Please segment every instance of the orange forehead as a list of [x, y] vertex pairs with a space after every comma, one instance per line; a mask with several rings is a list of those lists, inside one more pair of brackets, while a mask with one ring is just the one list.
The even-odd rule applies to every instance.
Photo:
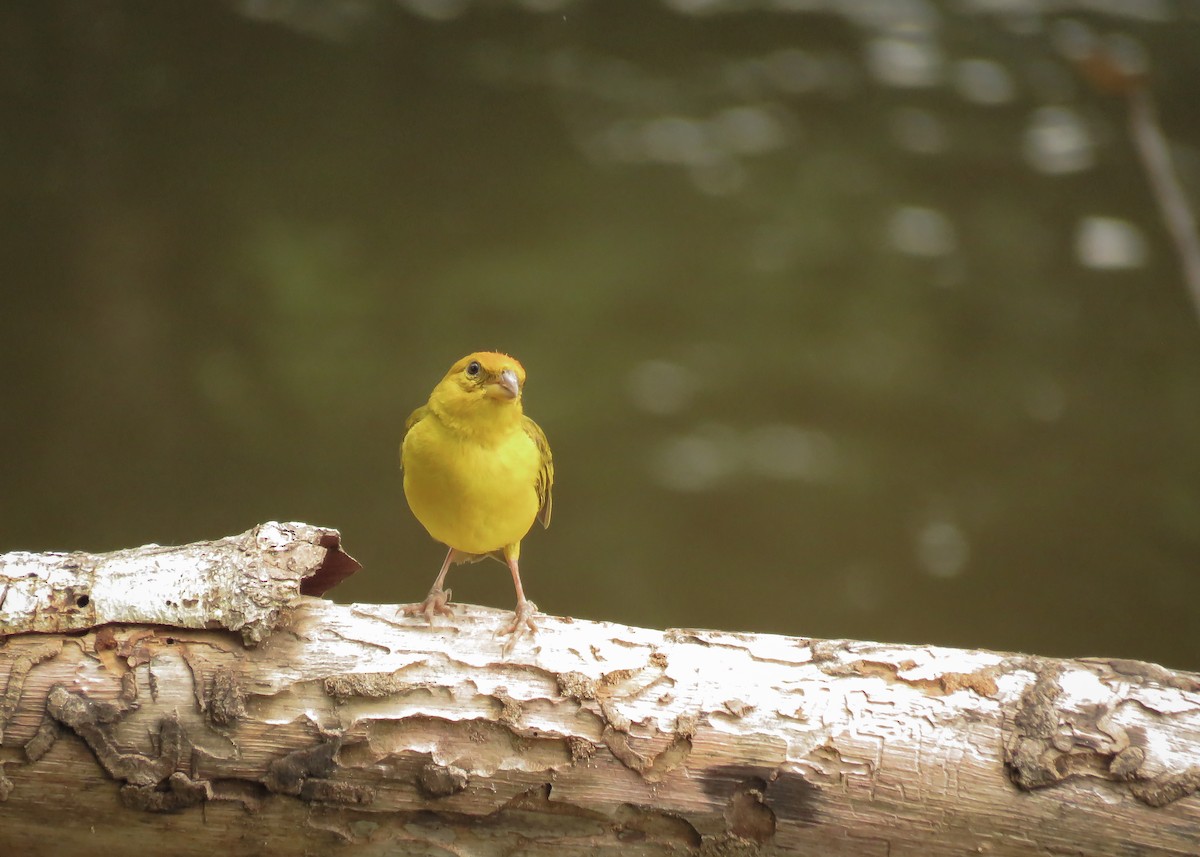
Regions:
[[462, 358], [451, 367], [448, 374], [452, 375], [463, 371], [471, 361], [477, 361], [488, 375], [495, 375], [507, 369], [513, 369], [522, 385], [525, 379], [525, 370], [518, 360], [506, 354], [498, 352], [475, 352]]

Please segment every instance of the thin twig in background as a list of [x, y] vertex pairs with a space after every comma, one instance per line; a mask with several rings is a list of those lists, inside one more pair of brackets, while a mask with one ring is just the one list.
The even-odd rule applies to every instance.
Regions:
[[1144, 87], [1135, 87], [1128, 94], [1131, 132], [1167, 228], [1179, 254], [1185, 280], [1195, 310], [1200, 318], [1200, 238], [1197, 234], [1196, 220], [1174, 168], [1167, 142], [1160, 127], [1150, 95]]

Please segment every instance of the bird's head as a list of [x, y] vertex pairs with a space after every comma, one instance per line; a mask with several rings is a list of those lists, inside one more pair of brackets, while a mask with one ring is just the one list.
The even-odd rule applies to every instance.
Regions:
[[460, 419], [517, 418], [521, 415], [521, 395], [526, 373], [519, 361], [505, 354], [496, 352], [475, 352], [457, 361], [438, 385], [431, 399], [446, 414]]

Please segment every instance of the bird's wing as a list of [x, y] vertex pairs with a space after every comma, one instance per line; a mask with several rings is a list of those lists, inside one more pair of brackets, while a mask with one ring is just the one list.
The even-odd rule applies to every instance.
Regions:
[[405, 425], [405, 429], [406, 433], [418, 422], [422, 420], [426, 415], [428, 411], [428, 405], [423, 405], [412, 412], [407, 419]]
[[553, 460], [551, 451], [545, 435], [541, 428], [526, 415], [523, 419], [523, 427], [526, 433], [534, 443], [540, 454], [540, 464], [535, 482], [535, 488], [540, 504], [539, 518], [544, 527], [548, 527], [550, 523], [552, 508]]
[[[405, 423], [405, 436], [407, 437], [408, 432], [419, 422], [424, 419], [428, 412], [428, 406], [426, 405], [418, 408], [410, 414]], [[402, 439], [401, 446], [401, 467], [403, 470], [403, 454], [404, 444]]]

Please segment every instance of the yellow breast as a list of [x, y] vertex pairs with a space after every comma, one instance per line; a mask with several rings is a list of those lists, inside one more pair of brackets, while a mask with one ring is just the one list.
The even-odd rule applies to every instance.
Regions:
[[430, 417], [415, 423], [405, 436], [401, 449], [405, 495], [412, 511], [433, 538], [457, 550], [474, 554], [488, 553], [519, 542], [531, 528], [540, 506], [535, 486], [541, 462], [540, 453], [532, 439], [518, 426], [483, 445], [479, 440], [450, 430], [438, 419]]

